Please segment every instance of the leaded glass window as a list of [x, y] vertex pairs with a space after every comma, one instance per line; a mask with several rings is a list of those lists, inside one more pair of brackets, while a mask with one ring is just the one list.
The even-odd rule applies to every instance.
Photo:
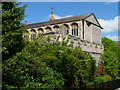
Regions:
[[72, 35], [74, 36], [78, 36], [78, 27], [76, 23], [74, 24], [72, 24]]

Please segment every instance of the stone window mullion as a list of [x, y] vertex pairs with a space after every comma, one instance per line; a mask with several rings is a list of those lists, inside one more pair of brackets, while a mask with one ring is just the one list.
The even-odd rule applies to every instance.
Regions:
[[77, 29], [77, 37], [78, 35], [78, 27]]
[[73, 36], [73, 32], [74, 32], [72, 27], [72, 34]]
[[75, 32], [76, 32], [74, 27], [74, 35], [75, 37]]

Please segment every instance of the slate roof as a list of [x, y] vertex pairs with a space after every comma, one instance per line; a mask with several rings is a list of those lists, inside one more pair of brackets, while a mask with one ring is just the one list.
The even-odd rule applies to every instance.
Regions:
[[[68, 17], [69, 18], [58, 19], [50, 21], [43, 22], [31, 24], [26, 25], [25, 28], [32, 28], [44, 26], [57, 24], [69, 22], [74, 21], [86, 19], [88, 17], [92, 15], [94, 15], [94, 13], [89, 13], [91, 14], [86, 14], [78, 16]], [[100, 25], [99, 23], [99, 27], [103, 28], [100, 26]], [[96, 19], [96, 18], [95, 17], [95, 19]]]

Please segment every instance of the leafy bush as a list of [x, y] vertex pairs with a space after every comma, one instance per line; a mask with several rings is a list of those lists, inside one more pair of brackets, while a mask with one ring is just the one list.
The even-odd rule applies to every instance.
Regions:
[[106, 74], [102, 75], [104, 76], [95, 77], [94, 82], [98, 83], [105, 82], [112, 80], [112, 77], [110, 75]]
[[97, 67], [96, 76], [101, 76], [105, 74], [106, 73], [104, 65], [100, 65]]
[[39, 61], [35, 56], [31, 54], [26, 51], [23, 50], [22, 52], [18, 53], [12, 58], [8, 59], [4, 65], [3, 63], [3, 82], [9, 85], [3, 85], [4, 87], [2, 88], [4, 88], [8, 86], [9, 87], [11, 86], [19, 88], [19, 87], [32, 88], [47, 88], [54, 87], [52, 88], [58, 87], [56, 88], [61, 87], [64, 85], [64, 80], [62, 74], [58, 73], [55, 71], [53, 71], [53, 69], [49, 67], [47, 67], [45, 62], [37, 62]]
[[[86, 80], [90, 82], [91, 81], [94, 79], [94, 73], [96, 69], [95, 62], [95, 61], [90, 55], [83, 52], [80, 47], [73, 48], [72, 45], [67, 45], [68, 42], [64, 41], [61, 43], [57, 41], [59, 37], [51, 43], [50, 40], [54, 38], [54, 36], [53, 34], [51, 39], [50, 37], [52, 36], [50, 35], [50, 36], [46, 37], [48, 36], [43, 36], [39, 38], [34, 42], [31, 42], [27, 44], [26, 49], [28, 52], [33, 54], [37, 57], [38, 57], [39, 62], [46, 62], [46, 65], [56, 71], [62, 74], [64, 79], [65, 79], [65, 87], [79, 87], [80, 85], [84, 85], [86, 82], [87, 84]], [[47, 39], [49, 38], [49, 40]]]
[[[89, 85], [94, 79], [95, 69], [96, 71], [95, 61], [90, 55], [83, 52], [80, 47], [73, 48], [73, 45], [67, 45], [68, 43], [67, 41], [59, 42], [57, 41], [59, 40], [58, 38], [60, 37], [54, 38], [56, 36], [52, 35], [44, 36], [43, 36], [37, 39], [33, 42], [26, 42], [26, 46], [22, 52], [16, 53], [16, 55], [14, 57], [10, 58], [4, 62], [3, 67], [3, 76], [4, 88], [12, 87], [17, 88], [23, 87], [28, 88], [52, 88], [71, 87], [75, 87], [77, 88], [86, 84]], [[51, 39], [56, 39], [52, 41], [51, 40]]]
[[119, 54], [118, 56], [118, 47], [117, 43], [105, 37], [105, 38], [102, 39], [102, 42], [104, 46], [104, 55], [103, 53], [101, 59], [103, 60], [105, 68], [106, 73], [114, 78], [114, 79], [117, 78], [119, 69], [118, 70], [119, 62], [120, 62], [118, 58]]
[[[97, 70], [97, 74], [96, 71], [95, 60], [90, 55], [83, 52], [80, 47], [73, 48], [73, 44], [69, 45], [67, 41], [59, 42], [58, 43], [59, 37], [53, 38], [56, 36], [52, 35], [46, 35], [48, 36], [43, 36], [37, 39], [33, 42], [26, 42], [26, 46], [22, 52], [17, 53], [14, 57], [10, 58], [3, 63], [3, 83], [4, 87], [8, 87], [17, 88], [21, 87], [32, 88], [55, 88], [68, 87], [72, 87], [77, 88], [84, 85], [89, 85], [94, 83], [95, 82], [99, 82], [106, 81], [112, 77], [115, 76], [113, 73], [117, 73], [118, 66], [114, 66], [117, 65], [117, 55], [114, 54], [114, 58], [111, 54], [112, 53], [117, 53], [117, 51], [112, 48], [104, 46], [106, 47], [104, 48], [109, 48], [109, 50], [105, 49], [103, 56], [102, 54], [102, 58], [104, 61], [104, 67], [103, 65], [98, 67]], [[106, 39], [104, 45], [107, 45]], [[112, 61], [113, 59], [114, 63], [108, 61]], [[51, 39], [55, 39], [53, 40], [51, 42]], [[99, 74], [98, 76], [96, 75]]]

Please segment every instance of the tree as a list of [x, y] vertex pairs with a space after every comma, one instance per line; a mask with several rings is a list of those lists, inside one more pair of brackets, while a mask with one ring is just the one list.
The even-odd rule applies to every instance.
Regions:
[[61, 88], [64, 84], [64, 80], [62, 74], [59, 73], [55, 71], [51, 68], [46, 65], [46, 62], [43, 62], [39, 61], [38, 57], [37, 57], [34, 55], [24, 50], [20, 51], [22, 52], [16, 53], [17, 54], [13, 57], [8, 59], [8, 61], [7, 59], [3, 65], [3, 88], [23, 88], [21, 87], [26, 88]]
[[103, 53], [101, 59], [103, 60], [106, 72], [108, 72], [106, 73], [110, 75], [115, 79], [118, 75], [119, 68], [118, 70], [119, 62], [120, 62], [118, 58], [119, 54], [118, 56], [118, 46], [116, 42], [112, 41], [112, 40], [105, 37], [106, 38], [102, 38], [102, 42], [104, 46], [104, 55]]
[[21, 6], [22, 7], [18, 6], [21, 4], [17, 2], [3, 2], [2, 5], [2, 56], [3, 54], [2, 59], [3, 61], [6, 60], [14, 55], [16, 54], [14, 53], [21, 51], [23, 46], [22, 31], [24, 31], [24, 27], [22, 26], [24, 26], [21, 22], [24, 18], [25, 17], [25, 13], [24, 12], [27, 5]]
[[37, 58], [38, 57], [39, 62], [46, 62], [46, 65], [51, 68], [55, 71], [56, 71], [62, 74], [64, 79], [65, 79], [65, 83], [64, 87], [74, 87], [78, 88], [78, 87], [83, 85], [88, 84], [93, 81], [96, 68], [95, 63], [95, 61], [90, 55], [83, 52], [80, 47], [73, 48], [72, 45], [66, 45], [69, 43], [66, 41], [64, 41], [61, 43], [57, 41], [59, 37], [55, 38], [57, 37], [53, 35], [49, 35], [48, 37], [45, 35], [46, 36], [42, 36], [34, 41], [27, 44], [25, 49], [30, 53], [34, 54]]
[[34, 41], [35, 42], [27, 42], [26, 40], [26, 46], [23, 50], [7, 60], [3, 63], [3, 87], [7, 88], [11, 87], [18, 88], [22, 87], [29, 88], [55, 88], [70, 87], [79, 88], [79, 86], [82, 86], [86, 84], [88, 85], [89, 83], [93, 81], [96, 68], [95, 65], [95, 61], [90, 55], [83, 52], [80, 47], [73, 48], [72, 45], [67, 45], [68, 42], [64, 41], [61, 43], [57, 41], [59, 39], [53, 36], [55, 35], [48, 35], [48, 38], [45, 34], [45, 36], [42, 36]]

